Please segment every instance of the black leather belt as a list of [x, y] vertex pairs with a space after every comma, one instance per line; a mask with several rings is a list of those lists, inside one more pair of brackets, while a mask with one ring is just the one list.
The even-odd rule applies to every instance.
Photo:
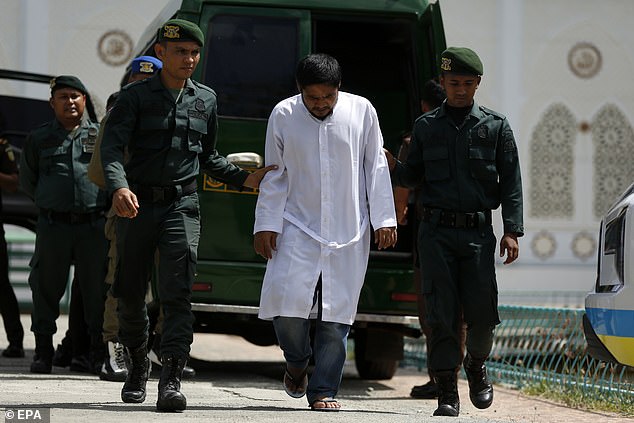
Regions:
[[154, 203], [169, 203], [183, 196], [193, 194], [197, 189], [197, 183], [195, 179], [192, 181], [183, 185], [165, 186], [132, 185], [132, 190], [139, 200]]
[[425, 222], [432, 222], [436, 221], [438, 226], [454, 228], [476, 228], [482, 225], [492, 225], [491, 210], [469, 213], [434, 208], [422, 207], [421, 212], [421, 220]]
[[72, 224], [80, 224], [89, 223], [104, 217], [104, 211], [98, 211], [86, 213], [64, 212], [58, 212], [53, 210], [47, 209], [41, 209], [40, 212], [41, 215], [53, 221], [61, 223]]

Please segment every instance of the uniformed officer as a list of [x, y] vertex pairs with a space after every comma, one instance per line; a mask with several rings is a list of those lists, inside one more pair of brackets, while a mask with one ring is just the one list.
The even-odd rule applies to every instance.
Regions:
[[[105, 124], [101, 152], [106, 185], [112, 196], [113, 209], [119, 217], [117, 224], [118, 265], [112, 293], [119, 299], [119, 339], [128, 349], [131, 360], [128, 375], [121, 392], [122, 401], [139, 403], [145, 401], [149, 362], [147, 356], [148, 322], [144, 299], [155, 250], [159, 251], [158, 287], [160, 300], [165, 313], [161, 346], [162, 366], [157, 404], [158, 411], [173, 411], [186, 409], [186, 398], [180, 391], [181, 374], [190, 350], [193, 334], [190, 298], [195, 269], [200, 230], [196, 179], [201, 168], [218, 180], [237, 186], [257, 187], [264, 174], [274, 167], [267, 167], [251, 174], [231, 164], [216, 151], [217, 111], [216, 96], [213, 90], [190, 79], [199, 61], [205, 36], [197, 25], [185, 20], [173, 19], [159, 27], [155, 54], [163, 63], [163, 68], [156, 76], [124, 87]], [[127, 146], [129, 157], [124, 167], [124, 150]]]
[[74, 264], [82, 295], [85, 318], [95, 350], [101, 351], [101, 332], [105, 287], [104, 282], [107, 246], [104, 234], [105, 195], [86, 177], [87, 167], [93, 151], [99, 125], [88, 119], [84, 113], [87, 89], [76, 76], [62, 75], [51, 80], [51, 96], [50, 103], [54, 111], [55, 119], [31, 132], [26, 140], [20, 164], [20, 183], [25, 192], [33, 198], [40, 211], [36, 229], [36, 243], [29, 278], [33, 300], [32, 323], [31, 330], [35, 333], [36, 347], [31, 373], [51, 373], [53, 350], [52, 338], [57, 329], [55, 322], [59, 314], [59, 302], [63, 295], [67, 284], [70, 265]]
[[507, 119], [498, 113], [478, 105], [473, 99], [483, 73], [483, 66], [476, 53], [466, 48], [450, 47], [441, 54], [441, 83], [446, 91], [447, 98], [440, 108], [417, 119], [414, 126], [411, 147], [405, 163], [395, 163], [394, 180], [399, 185], [413, 187], [420, 186], [419, 203], [422, 221], [419, 231], [418, 244], [428, 322], [431, 329], [430, 368], [439, 387], [438, 407], [433, 415], [458, 416], [459, 400], [456, 382], [456, 371], [461, 362], [458, 312], [462, 306], [467, 327], [466, 352], [463, 363], [469, 382], [471, 402], [478, 408], [489, 408], [493, 399], [493, 388], [487, 377], [485, 362], [491, 350], [494, 327], [500, 323], [497, 308], [497, 286], [494, 261], [496, 241], [491, 224], [491, 211], [501, 206], [504, 231], [500, 244], [500, 256], [506, 255], [505, 265], [514, 262], [519, 255], [518, 237], [523, 235], [523, 206], [520, 168], [516, 143]]
[[[118, 340], [119, 323], [117, 313], [118, 300], [112, 296], [111, 290], [108, 288], [104, 307], [103, 324], [103, 340], [105, 348], [105, 353], [103, 363], [99, 372], [100, 379], [119, 382], [125, 381], [128, 372], [125, 364], [124, 347]], [[115, 92], [109, 97], [106, 104], [106, 115], [101, 123], [102, 127], [96, 141], [95, 150], [88, 167], [88, 178], [102, 189], [106, 190], [101, 160], [100, 149], [103, 130], [108, 117], [108, 113], [114, 105], [119, 93]], [[139, 56], [130, 61], [130, 74], [126, 82], [130, 83], [153, 77], [162, 67], [162, 62], [154, 56]], [[108, 286], [112, 285], [114, 278], [117, 253], [116, 246], [116, 234], [115, 229], [117, 216], [111, 209], [106, 213], [105, 236], [109, 243], [108, 260], [108, 268], [105, 281]]]
[[[2, 219], [2, 199], [0, 195], [0, 312], [9, 344], [7, 348], [2, 351], [2, 356], [12, 358], [24, 357], [23, 341], [24, 331], [20, 319], [20, 312], [18, 302], [12, 286], [9, 279], [9, 264], [7, 246]], [[3, 191], [12, 192], [16, 191], [18, 187], [18, 171], [13, 150], [8, 140], [4, 138], [0, 138], [0, 187]]]

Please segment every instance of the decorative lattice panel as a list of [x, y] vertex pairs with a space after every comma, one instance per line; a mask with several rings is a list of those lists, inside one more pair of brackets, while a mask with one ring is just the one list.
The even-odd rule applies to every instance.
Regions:
[[564, 104], [553, 104], [545, 111], [533, 132], [530, 146], [531, 150], [530, 173], [531, 186], [530, 195], [530, 216], [537, 218], [572, 218], [574, 210], [573, 193], [574, 143], [576, 135], [577, 123], [571, 111]]
[[593, 119], [592, 128], [592, 137], [594, 149], [593, 160], [594, 175], [593, 180], [593, 210], [595, 217], [599, 219], [624, 190], [634, 181], [634, 132], [627, 118], [616, 105], [608, 104], [600, 109]]

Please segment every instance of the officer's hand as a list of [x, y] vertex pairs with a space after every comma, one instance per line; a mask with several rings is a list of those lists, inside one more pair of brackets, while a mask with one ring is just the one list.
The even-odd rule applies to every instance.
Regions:
[[113, 193], [112, 200], [112, 207], [118, 217], [132, 218], [136, 217], [138, 213], [139, 205], [136, 195], [133, 192], [126, 188], [120, 188]]
[[278, 165], [270, 165], [254, 172], [249, 174], [243, 185], [243, 186], [255, 189], [259, 188], [259, 185], [265, 174], [272, 170], [278, 169]]
[[507, 257], [503, 264], [510, 264], [518, 258], [519, 254], [519, 244], [517, 239], [517, 235], [513, 233], [505, 233], [500, 242], [500, 257], [503, 257], [506, 250]]
[[397, 239], [397, 232], [396, 227], [387, 227], [378, 229], [374, 231], [375, 238], [375, 243], [378, 244], [378, 248], [379, 250], [388, 248], [396, 245]]
[[403, 225], [407, 225], [408, 221], [407, 220], [408, 206], [410, 190], [406, 188], [400, 187], [394, 187], [394, 198], [396, 215], [398, 224]]
[[392, 154], [387, 149], [383, 148], [383, 150], [385, 154], [387, 159], [388, 165], [390, 172], [393, 171], [393, 170], [396, 165], [396, 160]]
[[254, 239], [254, 248], [256, 253], [266, 259], [272, 259], [272, 252], [277, 249], [276, 246], [277, 233], [270, 231], [263, 231], [255, 233]]

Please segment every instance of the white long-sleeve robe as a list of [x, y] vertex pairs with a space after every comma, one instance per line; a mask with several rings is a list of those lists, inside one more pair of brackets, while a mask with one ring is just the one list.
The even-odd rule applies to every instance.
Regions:
[[300, 95], [283, 100], [273, 110], [269, 119], [266, 138], [265, 159], [267, 165], [276, 164], [279, 168], [268, 173], [261, 182], [256, 211], [254, 232], [267, 231], [277, 232], [277, 250], [268, 262], [261, 295], [259, 317], [263, 319], [271, 319], [276, 316], [308, 318], [314, 305], [313, 296], [318, 279], [321, 273], [322, 320], [352, 325], [355, 317], [358, 301], [368, 262], [370, 243], [370, 224], [376, 229], [384, 227], [396, 227], [396, 222], [389, 170], [383, 150], [383, 141], [376, 112], [370, 102], [362, 97], [340, 91], [332, 114], [322, 121], [312, 116], [305, 107]]

